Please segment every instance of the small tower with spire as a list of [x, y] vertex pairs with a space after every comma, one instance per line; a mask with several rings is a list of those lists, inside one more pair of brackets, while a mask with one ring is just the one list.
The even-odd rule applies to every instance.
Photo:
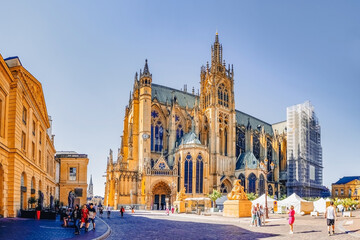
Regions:
[[90, 181], [87, 193], [88, 196], [87, 196], [90, 201], [93, 197], [93, 189], [92, 174], [90, 177]]

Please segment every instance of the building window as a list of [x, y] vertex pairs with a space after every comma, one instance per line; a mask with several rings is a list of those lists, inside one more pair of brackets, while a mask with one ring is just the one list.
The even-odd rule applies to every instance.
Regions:
[[39, 134], [39, 144], [43, 143], [42, 142], [42, 131], [40, 129]]
[[335, 192], [335, 196], [338, 196], [338, 189], [336, 189]]
[[35, 136], [36, 128], [36, 124], [34, 120], [33, 123], [32, 130], [33, 136]]
[[259, 180], [259, 195], [261, 195], [265, 193], [265, 179], [263, 175], [264, 174], [261, 174]]
[[76, 168], [72, 167], [70, 167], [69, 178], [69, 180], [75, 181], [76, 179]]
[[236, 146], [236, 155], [238, 158], [240, 154], [245, 152], [245, 133], [239, 128], [237, 128], [236, 137], [237, 137]]
[[258, 132], [254, 132], [253, 137], [253, 153], [255, 157], [259, 160], [260, 158], [260, 147], [259, 134]]
[[162, 124], [161, 120], [160, 122], [159, 113], [155, 110], [151, 112], [152, 121], [151, 128], [151, 151], [160, 152], [162, 151], [163, 147], [163, 136], [164, 130]]
[[275, 180], [273, 178], [273, 172], [271, 172], [271, 165], [269, 165], [273, 162], [272, 155], [272, 140], [269, 138], [265, 139], [267, 140], [267, 157], [268, 161], [267, 164], [267, 168], [269, 172], [268, 176], [267, 174], [268, 181], [271, 181]]
[[21, 143], [21, 147], [24, 152], [26, 149], [26, 136], [25, 132], [22, 132]]
[[27, 119], [27, 110], [24, 106], [23, 108], [23, 110], [22, 119], [24, 124], [26, 125]]
[[228, 90], [226, 89], [224, 84], [220, 84], [220, 86], [218, 88], [218, 104], [224, 106], [224, 107], [228, 107], [229, 105], [229, 97]]
[[255, 174], [251, 173], [248, 177], [248, 192], [251, 193], [256, 193], [256, 182], [257, 178], [256, 178]]
[[227, 130], [225, 127], [224, 134], [224, 155], [227, 156], [228, 154], [228, 150], [227, 152], [228, 146], [228, 137]]
[[197, 158], [196, 165], [196, 193], [203, 193], [203, 160], [201, 154], [199, 154]]
[[341, 195], [344, 195], [344, 189], [341, 189]]
[[349, 196], [350, 198], [352, 194], [352, 190], [350, 189], [349, 189]]
[[185, 173], [184, 180], [184, 186], [186, 189], [186, 193], [192, 193], [192, 170], [193, 172], [192, 165], [192, 158], [189, 152], [188, 155], [186, 157], [184, 165], [185, 165], [184, 170], [184, 175]]
[[175, 119], [176, 131], [176, 141], [180, 140], [183, 137], [184, 133], [183, 127], [181, 123], [180, 118], [178, 115], [175, 115]]
[[41, 150], [39, 150], [39, 166], [42, 166], [42, 159]]
[[36, 143], [32, 142], [32, 159], [35, 160], [35, 144]]

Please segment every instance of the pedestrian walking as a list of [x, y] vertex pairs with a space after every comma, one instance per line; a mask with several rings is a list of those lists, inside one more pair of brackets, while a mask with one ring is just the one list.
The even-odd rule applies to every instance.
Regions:
[[89, 216], [89, 223], [90, 221], [92, 222], [93, 230], [95, 230], [95, 223], [96, 211], [94, 206], [93, 203], [90, 203]]
[[102, 218], [103, 212], [103, 207], [100, 207], [99, 210], [100, 218]]
[[71, 217], [73, 220], [75, 228], [75, 235], [76, 235], [80, 234], [80, 230], [79, 226], [80, 222], [79, 224], [81, 218], [81, 214], [80, 209], [78, 204], [76, 204], [75, 207], [74, 211], [72, 213]]
[[166, 215], [169, 216], [169, 210], [170, 209], [166, 208]]
[[251, 215], [251, 223], [250, 225], [251, 227], [255, 225], [257, 226], [256, 219], [256, 206], [254, 205], [252, 206]]
[[85, 232], [89, 231], [88, 230], [88, 225], [89, 211], [86, 205], [87, 204], [84, 204], [81, 211], [81, 221], [80, 230], [85, 224]]
[[121, 216], [122, 218], [125, 211], [125, 210], [122, 205], [120, 209]]
[[107, 209], [107, 218], [110, 218], [111, 210], [110, 206], [108, 204]]
[[288, 212], [289, 216], [289, 220], [288, 220], [289, 222], [290, 230], [289, 234], [293, 234], [293, 226], [295, 219], [295, 215], [294, 206], [292, 205], [291, 204], [290, 209]]
[[172, 214], [174, 214], [174, 207], [172, 205], [171, 210]]
[[330, 232], [331, 226], [332, 228], [332, 234], [334, 235], [335, 233], [334, 228], [335, 230], [335, 225], [336, 215], [334, 205], [333, 207], [334, 203], [332, 200], [329, 207], [327, 207], [325, 214], [325, 218], [327, 219], [328, 233], [329, 237], [331, 235]]

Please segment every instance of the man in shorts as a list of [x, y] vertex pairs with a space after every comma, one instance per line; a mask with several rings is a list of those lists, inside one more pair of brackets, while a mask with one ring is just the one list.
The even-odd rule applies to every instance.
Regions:
[[95, 221], [96, 211], [94, 207], [93, 203], [90, 203], [89, 214], [89, 222], [92, 222], [93, 228], [94, 231], [95, 229]]
[[330, 233], [330, 229], [332, 225], [332, 234], [335, 234], [334, 230], [335, 228], [336, 212], [335, 213], [334, 203], [332, 200], [330, 203], [330, 206], [326, 208], [325, 217], [327, 219], [328, 233], [329, 237], [331, 235]]

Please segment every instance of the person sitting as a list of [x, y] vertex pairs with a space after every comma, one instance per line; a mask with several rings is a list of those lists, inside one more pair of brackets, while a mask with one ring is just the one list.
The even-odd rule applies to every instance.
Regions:
[[67, 209], [66, 212], [63, 213], [63, 227], [68, 227], [68, 224], [70, 216], [70, 209]]

